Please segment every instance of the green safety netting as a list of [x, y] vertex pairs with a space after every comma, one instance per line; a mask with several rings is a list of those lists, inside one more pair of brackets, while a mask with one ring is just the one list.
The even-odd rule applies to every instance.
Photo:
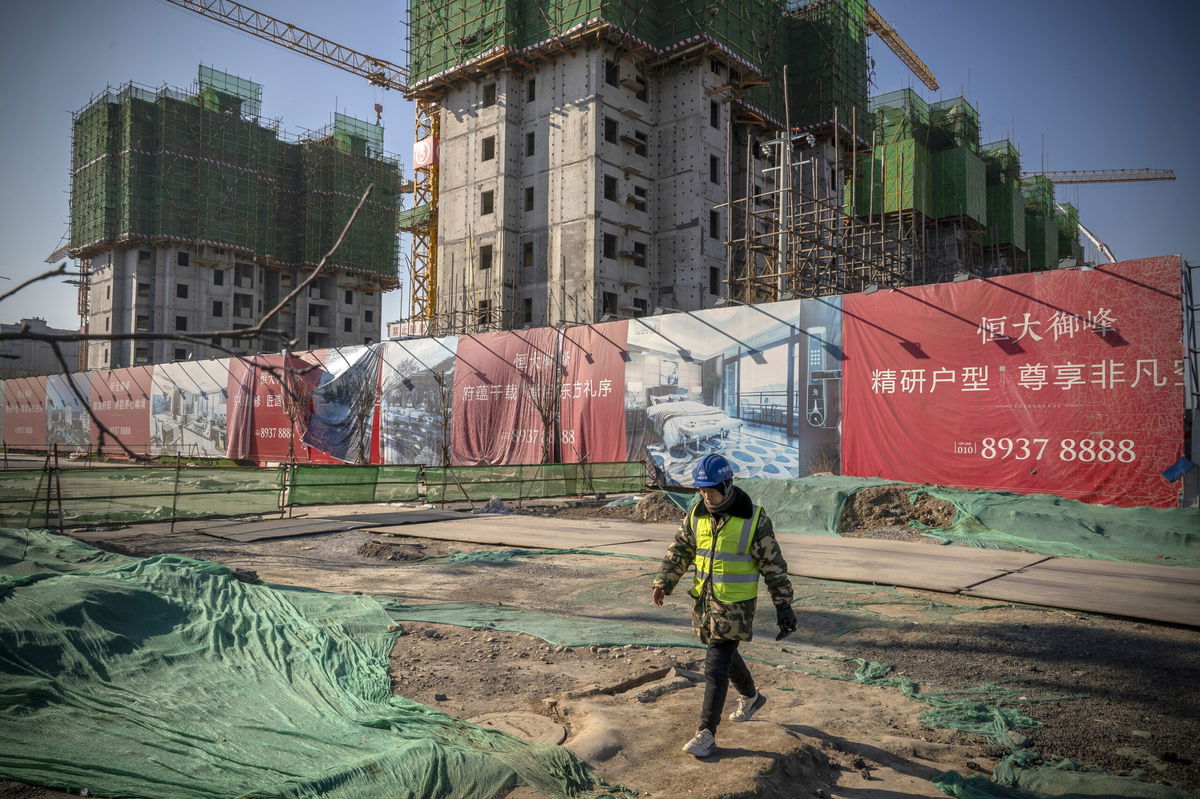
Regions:
[[493, 496], [503, 500], [570, 496], [586, 494], [614, 494], [643, 490], [646, 485], [645, 463], [640, 462], [596, 463], [486, 466], [463, 466], [425, 469], [426, 499], [430, 503], [468, 500], [486, 502]]
[[549, 797], [586, 797], [601, 789], [582, 763], [565, 748], [532, 744], [500, 732], [475, 726], [391, 693], [387, 666], [393, 636], [388, 615], [374, 599], [239, 582], [224, 566], [166, 554], [142, 560], [101, 553], [87, 545], [41, 531], [0, 529], [0, 760], [0, 777], [73, 791], [85, 788], [95, 795], [165, 799], [311, 797], [429, 797], [489, 799], [508, 786], [529, 785]]
[[1091, 504], [1047, 494], [1026, 495], [1003, 492], [973, 492], [923, 486], [912, 495], [923, 493], [952, 503], [958, 511], [951, 527], [935, 529], [937, 537], [985, 548], [1026, 550], [1048, 555], [1199, 567], [1200, 563], [1200, 511], [1188, 508], [1159, 509], [1146, 507], [1126, 508]]
[[1078, 763], [1068, 759], [1050, 765], [1036, 766], [1037, 753], [1028, 749], [1020, 749], [1003, 758], [993, 771], [993, 780], [977, 775], [965, 777], [952, 770], [933, 777], [932, 783], [946, 795], [964, 799], [1040, 799], [1048, 796], [1066, 799], [1194, 799], [1196, 794], [1171, 786], [1140, 781], [1134, 776], [1118, 776], [1090, 770]]
[[829, 475], [784, 480], [763, 478], [739, 480], [735, 483], [745, 490], [753, 500], [767, 511], [777, 532], [813, 535], [838, 535], [840, 518], [847, 500], [855, 492], [866, 487], [895, 482], [878, 478], [833, 476]]
[[40, 470], [0, 471], [0, 525], [16, 527], [58, 525], [60, 505], [63, 524], [113, 523], [278, 513], [282, 480], [281, 470], [191, 467], [175, 469], [169, 468], [114, 467], [94, 469], [64, 469], [55, 475]]
[[293, 506], [404, 501], [418, 500], [422, 466], [417, 465], [363, 466], [339, 465], [298, 465], [293, 468], [289, 481], [288, 504]]

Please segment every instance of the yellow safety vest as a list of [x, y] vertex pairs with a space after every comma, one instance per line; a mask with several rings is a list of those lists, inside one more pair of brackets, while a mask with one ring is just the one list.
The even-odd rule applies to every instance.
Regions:
[[761, 507], [755, 506], [752, 518], [730, 517], [714, 536], [713, 515], [697, 516], [693, 507], [691, 523], [696, 535], [696, 550], [693, 564], [695, 568], [694, 584], [690, 594], [694, 597], [699, 596], [703, 583], [711, 578], [713, 596], [723, 602], [743, 601], [757, 597], [759, 573], [750, 551], [761, 511]]

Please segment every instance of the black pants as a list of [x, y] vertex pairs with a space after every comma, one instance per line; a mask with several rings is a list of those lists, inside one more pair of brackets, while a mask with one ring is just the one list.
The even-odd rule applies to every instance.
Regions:
[[705, 693], [700, 718], [699, 729], [707, 729], [714, 734], [721, 719], [730, 681], [742, 696], [752, 696], [756, 691], [753, 679], [741, 655], [737, 650], [739, 641], [711, 641], [707, 649], [705, 663]]

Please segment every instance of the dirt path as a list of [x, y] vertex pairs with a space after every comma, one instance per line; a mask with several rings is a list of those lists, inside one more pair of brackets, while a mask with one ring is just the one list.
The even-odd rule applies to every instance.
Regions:
[[[693, 732], [703, 689], [695, 677], [703, 651], [691, 647], [557, 646], [526, 634], [408, 621], [391, 655], [395, 692], [465, 719], [500, 711], [529, 710], [564, 725], [567, 745], [585, 758], [603, 778], [651, 797], [940, 797], [928, 780], [942, 770], [986, 775], [1006, 751], [980, 735], [928, 726], [919, 719], [930, 706], [904, 696], [899, 689], [848, 682], [859, 658], [893, 665], [892, 673], [919, 682], [923, 693], [996, 684], [1008, 703], [1044, 725], [1021, 731], [1048, 763], [1065, 759], [1200, 791], [1200, 753], [1197, 734], [1200, 700], [1194, 678], [1200, 665], [1200, 631], [911, 590], [796, 579], [798, 632], [776, 649], [769, 639], [752, 645], [762, 659], [803, 665], [805, 671], [753, 662], [751, 667], [769, 702], [749, 724], [724, 723], [718, 733], [720, 753], [701, 762], [678, 750]], [[335, 591], [387, 595], [412, 603], [454, 601], [497, 603], [565, 615], [641, 615], [655, 562], [587, 555], [545, 555], [495, 562], [456, 561], [443, 556], [451, 551], [474, 552], [487, 548], [355, 531], [242, 544], [191, 534], [136, 527], [78, 536], [132, 553], [174, 552], [256, 571], [263, 580]], [[45, 799], [66, 795], [0, 782], [0, 799]], [[688, 610], [682, 592], [667, 601], [680, 632], [686, 634]], [[879, 514], [874, 530], [903, 527], [896, 514]], [[510, 799], [528, 799], [537, 795], [519, 788]], [[573, 515], [599, 515], [595, 509], [574, 509]], [[633, 505], [605, 513], [637, 513]]]

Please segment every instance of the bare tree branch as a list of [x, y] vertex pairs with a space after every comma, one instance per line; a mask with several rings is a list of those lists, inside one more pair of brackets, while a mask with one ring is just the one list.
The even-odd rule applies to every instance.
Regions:
[[64, 260], [56, 269], [50, 270], [27, 280], [9, 291], [0, 296], [0, 302], [14, 295], [33, 283], [59, 276], [77, 276], [81, 273], [72, 272], [68, 272], [66, 268], [66, 263]]
[[[0, 333], [0, 340], [23, 340], [43, 342], [49, 345], [67, 380], [74, 395], [80, 402], [99, 432], [99, 442], [102, 450], [106, 437], [111, 437], [131, 459], [144, 462], [152, 459], [135, 452], [99, 418], [70, 376], [74, 370], [68, 365], [59, 345], [68, 342], [149, 340], [186, 342], [222, 352], [254, 369], [263, 371], [277, 378], [284, 391], [294, 403], [299, 398], [293, 387], [296, 378], [321, 367], [315, 363], [300, 368], [289, 365], [293, 358], [290, 347], [295, 341], [290, 334], [265, 327], [267, 323], [309, 286], [323, 271], [330, 258], [337, 252], [372, 192], [375, 185], [369, 183], [333, 244], [306, 278], [302, 281], [253, 326], [231, 330], [213, 330], [199, 331], [195, 334], [145, 332], [92, 334], [78, 333], [47, 334], [32, 331], [24, 324], [18, 332]], [[279, 367], [259, 362], [263, 354], [248, 355], [212, 342], [212, 338], [249, 339], [259, 336], [283, 341], [283, 364]], [[16, 294], [33, 283], [59, 276], [75, 276], [81, 273], [67, 271], [65, 262], [54, 269], [32, 278], [0, 296], [0, 301]]]
[[93, 422], [99, 430], [99, 450], [103, 450], [105, 436], [111, 437], [131, 459], [141, 462], [147, 462], [151, 459], [130, 449], [121, 438], [111, 431], [103, 421], [96, 415], [91, 406], [90, 400], [82, 395], [74, 381], [70, 376], [71, 372], [57, 342], [48, 342], [62, 368], [72, 392], [80, 402]]
[[[288, 334], [281, 331], [266, 329], [265, 325], [319, 276], [330, 258], [341, 246], [348, 232], [373, 190], [374, 184], [369, 184], [330, 250], [321, 259], [313, 271], [274, 307], [263, 316], [255, 326], [230, 330], [204, 331], [203, 336], [242, 339], [267, 336], [289, 341]], [[45, 342], [151, 340], [172, 340], [187, 341], [211, 346], [197, 337], [184, 334], [149, 332], [92, 334], [75, 333], [59, 334], [32, 333], [25, 325], [21, 330], [8, 333], [0, 333], [0, 341], [19, 339]], [[58, 270], [53, 270], [26, 282], [2, 296], [0, 300], [15, 293], [31, 283], [45, 278], [67, 273], [61, 265]]]

